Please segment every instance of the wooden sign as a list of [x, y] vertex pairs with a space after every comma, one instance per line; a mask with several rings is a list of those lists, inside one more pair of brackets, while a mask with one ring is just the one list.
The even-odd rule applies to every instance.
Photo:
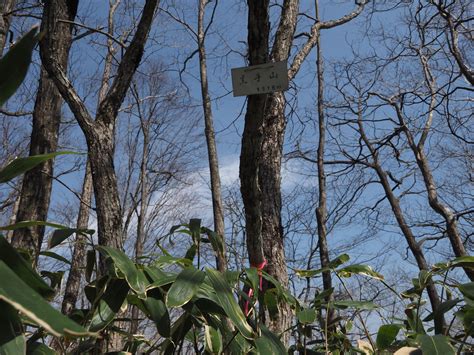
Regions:
[[289, 85], [288, 81], [287, 60], [283, 61], [267, 63], [248, 67], [236, 68], [231, 70], [232, 77], [233, 95], [234, 97], [268, 93], [287, 90]]

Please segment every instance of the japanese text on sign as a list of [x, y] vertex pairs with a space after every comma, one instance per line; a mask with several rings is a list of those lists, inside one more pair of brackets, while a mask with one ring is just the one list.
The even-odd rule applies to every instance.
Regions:
[[240, 68], [235, 68], [231, 70], [232, 76], [233, 96], [244, 96], [249, 95], [269, 93], [277, 91], [283, 91], [289, 88], [288, 87], [287, 60], [283, 61]]

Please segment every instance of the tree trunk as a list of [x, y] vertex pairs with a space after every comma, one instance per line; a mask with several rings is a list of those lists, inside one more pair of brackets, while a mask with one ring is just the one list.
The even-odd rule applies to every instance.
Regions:
[[11, 12], [14, 8], [17, 0], [0, 0], [0, 57], [1, 57], [6, 44], [11, 22]]
[[221, 239], [222, 244], [224, 248], [222, 251], [216, 250], [216, 264], [219, 271], [224, 272], [227, 268], [227, 262], [225, 250], [225, 237], [224, 217], [219, 170], [218, 158], [213, 121], [211, 102], [208, 85], [205, 43], [204, 14], [208, 0], [200, 0], [199, 4], [198, 21], [198, 45], [200, 69], [202, 102], [204, 115], [205, 127], [205, 133], [207, 145], [208, 158], [210, 174], [212, 201], [213, 206], [214, 230]]
[[[406, 222], [399, 200], [394, 194], [387, 177], [387, 173], [383, 169], [378, 157], [378, 153], [366, 135], [363, 127], [361, 110], [359, 106], [358, 127], [362, 140], [370, 152], [373, 161], [371, 166], [375, 171], [383, 188], [392, 210], [398, 225], [406, 240], [409, 248], [416, 261], [418, 268], [421, 270], [429, 271], [429, 267], [424, 255], [423, 250], [417, 242], [415, 237], [411, 229]], [[438, 315], [434, 317], [435, 333], [438, 334], [443, 334], [445, 326], [444, 314], [437, 311], [441, 303], [435, 284], [430, 277], [426, 287], [433, 313]]]
[[[41, 70], [40, 80], [33, 113], [33, 123], [29, 155], [33, 155], [49, 153], [56, 151], [57, 147], [61, 114], [62, 99], [53, 82], [45, 70]], [[62, 70], [66, 71], [69, 52], [72, 40], [72, 25], [57, 21], [61, 19], [73, 20], [76, 16], [78, 1], [57, 0], [59, 1], [45, 1], [41, 30], [46, 34], [40, 42], [40, 52], [48, 51]], [[17, 222], [28, 220], [46, 220], [50, 202], [53, 172], [53, 161], [49, 160], [25, 173], [20, 196], [20, 202], [16, 219]], [[33, 227], [14, 230], [12, 242], [15, 247], [26, 249], [34, 256], [34, 264], [36, 264], [43, 240], [45, 228], [43, 225]]]
[[[83, 234], [76, 234], [70, 270], [68, 276], [61, 309], [62, 313], [68, 315], [75, 308], [78, 297], [80, 295], [81, 277], [84, 273], [85, 268], [86, 238]], [[79, 229], [87, 229], [88, 227], [93, 188], [92, 185], [92, 179], [90, 165], [91, 164], [87, 163], [82, 189], [80, 205], [79, 210], [76, 227]]]
[[[139, 65], [158, 4], [159, 0], [147, 0], [144, 6], [141, 17], [137, 25], [135, 33], [118, 66], [117, 71], [104, 99], [100, 101], [97, 111], [96, 119], [94, 121], [84, 103], [61, 68], [48, 52], [42, 54], [48, 72], [55, 82], [61, 94], [68, 104], [86, 137], [89, 153], [97, 211], [99, 244], [118, 248], [122, 248], [122, 223], [120, 201], [118, 191], [117, 180], [114, 169], [114, 138], [115, 124], [119, 109], [124, 99], [133, 76]], [[101, 271], [105, 267], [103, 259], [101, 265]]]
[[[317, 80], [318, 84], [317, 97], [318, 125], [318, 138], [317, 161], [318, 187], [318, 205], [315, 211], [316, 215], [318, 234], [318, 244], [321, 267], [324, 268], [328, 266], [330, 261], [327, 240], [327, 197], [326, 178], [324, 165], [324, 161], [326, 134], [326, 127], [324, 107], [324, 67], [320, 39], [318, 35], [316, 44], [317, 56], [316, 64], [317, 70]], [[329, 312], [326, 317], [322, 317], [323, 321], [322, 328], [326, 330], [326, 337], [328, 336], [327, 332], [329, 324], [333, 324], [331, 327], [332, 331], [336, 325], [333, 323], [334, 317], [334, 308], [327, 308], [325, 312]], [[323, 287], [324, 291], [332, 289], [332, 284], [331, 271], [325, 271], [322, 273]], [[319, 7], [318, 0], [315, 0], [315, 6], [316, 18], [319, 22]], [[332, 294], [326, 297], [326, 301], [329, 302], [334, 298]]]

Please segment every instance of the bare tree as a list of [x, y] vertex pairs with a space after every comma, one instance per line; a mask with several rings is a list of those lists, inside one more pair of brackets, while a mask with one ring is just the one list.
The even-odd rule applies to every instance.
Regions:
[[16, 0], [1, 0], [0, 3], [0, 56], [1, 56], [5, 47], [10, 27], [11, 19], [11, 13], [16, 5]]
[[117, 71], [104, 99], [99, 103], [95, 121], [63, 71], [51, 55], [49, 50], [42, 54], [42, 60], [64, 99], [68, 104], [84, 134], [87, 142], [91, 167], [95, 197], [97, 207], [98, 229], [99, 244], [112, 246], [118, 248], [122, 247], [122, 216], [113, 159], [115, 124], [118, 112], [126, 94], [133, 76], [140, 62], [148, 36], [159, 1], [155, 0], [148, 0], [145, 4], [135, 33], [118, 66]]
[[[268, 261], [267, 271], [285, 286], [288, 282], [288, 277], [284, 253], [283, 233], [281, 219], [281, 163], [285, 126], [285, 96], [280, 91], [272, 94], [262, 95], [250, 95], [248, 99], [242, 143], [240, 166], [241, 189], [245, 210], [246, 220], [247, 245], [251, 265], [258, 266]], [[270, 60], [277, 61], [288, 59], [294, 36], [297, 20], [299, 0], [288, 0], [283, 2], [281, 14], [271, 52], [269, 48], [270, 29], [268, 7], [269, 1], [249, 1], [248, 39], [249, 65], [265, 63]], [[315, 22], [311, 29], [307, 40], [293, 58], [288, 74], [290, 81], [295, 77], [304, 61], [316, 44], [320, 30], [332, 28], [346, 23], [359, 15], [365, 6], [366, 1], [358, 2], [355, 10], [337, 20]], [[291, 322], [289, 309], [282, 307], [277, 317], [270, 322], [273, 329], [280, 332], [288, 329]]]
[[[209, 2], [208, 0], [200, 0], [198, 14], [198, 30], [197, 34], [200, 69], [202, 102], [204, 115], [205, 128], [211, 185], [212, 202], [213, 206], [214, 226], [215, 231], [222, 240], [223, 250], [216, 251], [216, 258], [217, 268], [223, 273], [227, 268], [227, 263], [225, 249], [225, 235], [224, 216], [218, 158], [213, 121], [211, 98], [209, 92], [209, 87], [207, 75], [207, 67], [205, 43], [206, 34], [213, 21], [210, 21], [206, 27], [204, 21], [205, 9]], [[213, 14], [218, 3], [216, 0], [214, 7]]]
[[[31, 136], [29, 155], [34, 155], [54, 152], [57, 148], [61, 115], [62, 98], [46, 71], [42, 69], [33, 114], [33, 126]], [[78, 1], [49, 1], [45, 3], [41, 28], [45, 34], [40, 43], [40, 54], [49, 53], [50, 59], [55, 61], [60, 70], [66, 71], [69, 53], [72, 41], [72, 30], [73, 26], [69, 23], [59, 22], [60, 19], [74, 20], [77, 11]], [[16, 221], [37, 220], [44, 221], [47, 217], [51, 196], [53, 169], [53, 161], [50, 160], [30, 170], [24, 175], [16, 217]], [[36, 264], [43, 241], [45, 226], [36, 226], [14, 230], [12, 241], [14, 246], [28, 250], [34, 257], [34, 264]]]

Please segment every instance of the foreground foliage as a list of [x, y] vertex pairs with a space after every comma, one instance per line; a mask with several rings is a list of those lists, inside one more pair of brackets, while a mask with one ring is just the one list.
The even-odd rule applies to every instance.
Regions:
[[[392, 323], [381, 325], [375, 338], [370, 333], [362, 317], [359, 324], [364, 328], [367, 345], [356, 347], [351, 331], [354, 319], [364, 312], [371, 312], [379, 307], [369, 300], [348, 298], [327, 302], [334, 289], [315, 294], [309, 302], [303, 303], [265, 272], [252, 268], [221, 273], [214, 269], [201, 267], [202, 244], [210, 244], [215, 254], [222, 253], [223, 246], [215, 232], [202, 226], [200, 220], [192, 219], [189, 223], [171, 228], [169, 237], [186, 234], [193, 242], [183, 257], [174, 256], [160, 246], [162, 253], [143, 257], [139, 263], [133, 262], [122, 250], [90, 244], [85, 272], [87, 283], [84, 288], [88, 308], [74, 310], [66, 317], [49, 303], [58, 292], [64, 272], [34, 271], [27, 255], [20, 250], [15, 250], [4, 237], [0, 238], [0, 354], [47, 353], [64, 352], [81, 353], [102, 351], [119, 346], [121, 351], [130, 353], [155, 351], [166, 354], [179, 353], [188, 348], [197, 353], [219, 354], [224, 353], [241, 354], [334, 353], [392, 352], [404, 346], [420, 348], [425, 354], [453, 354], [457, 351], [474, 351], [474, 346], [467, 341], [474, 336], [474, 283], [447, 283], [449, 272], [460, 267], [474, 268], [474, 257], [467, 256], [434, 265], [430, 271], [423, 271], [412, 281], [413, 287], [403, 292], [396, 291], [384, 281], [384, 277], [367, 265], [347, 264], [351, 258], [346, 254], [337, 257], [324, 269], [294, 271], [302, 278], [316, 278], [325, 271], [333, 272], [347, 291], [344, 279], [357, 275], [373, 279], [389, 288], [405, 304], [405, 319], [394, 319]], [[1, 77], [1, 103], [5, 102], [14, 92], [25, 75], [36, 39], [36, 29], [32, 29], [0, 62], [0, 69], [13, 62], [23, 66], [16, 76]], [[0, 228], [8, 230], [41, 224], [55, 229], [43, 257], [54, 258], [68, 267], [69, 261], [52, 250], [75, 233], [93, 234], [92, 230], [80, 230], [42, 221], [26, 221]], [[293, 337], [287, 348], [281, 340], [282, 334], [274, 334], [264, 325], [263, 318], [275, 314], [282, 303], [288, 304], [295, 316], [292, 327], [286, 331]], [[5, 183], [46, 160], [66, 152], [16, 159], [0, 171], [0, 182]], [[425, 314], [423, 295], [429, 280], [434, 280], [445, 296], [437, 313]], [[128, 324], [134, 320], [128, 317], [127, 307], [137, 307], [143, 316], [155, 325], [156, 331], [149, 330], [144, 334], [127, 333]], [[451, 321], [442, 334], [432, 335], [432, 323], [441, 313], [448, 315]], [[338, 315], [333, 324], [327, 324], [325, 317], [330, 309], [336, 310]], [[260, 276], [272, 286], [264, 292], [260, 292]], [[250, 304], [249, 314], [244, 314], [239, 299]], [[252, 289], [252, 293], [242, 292], [243, 286]]]

